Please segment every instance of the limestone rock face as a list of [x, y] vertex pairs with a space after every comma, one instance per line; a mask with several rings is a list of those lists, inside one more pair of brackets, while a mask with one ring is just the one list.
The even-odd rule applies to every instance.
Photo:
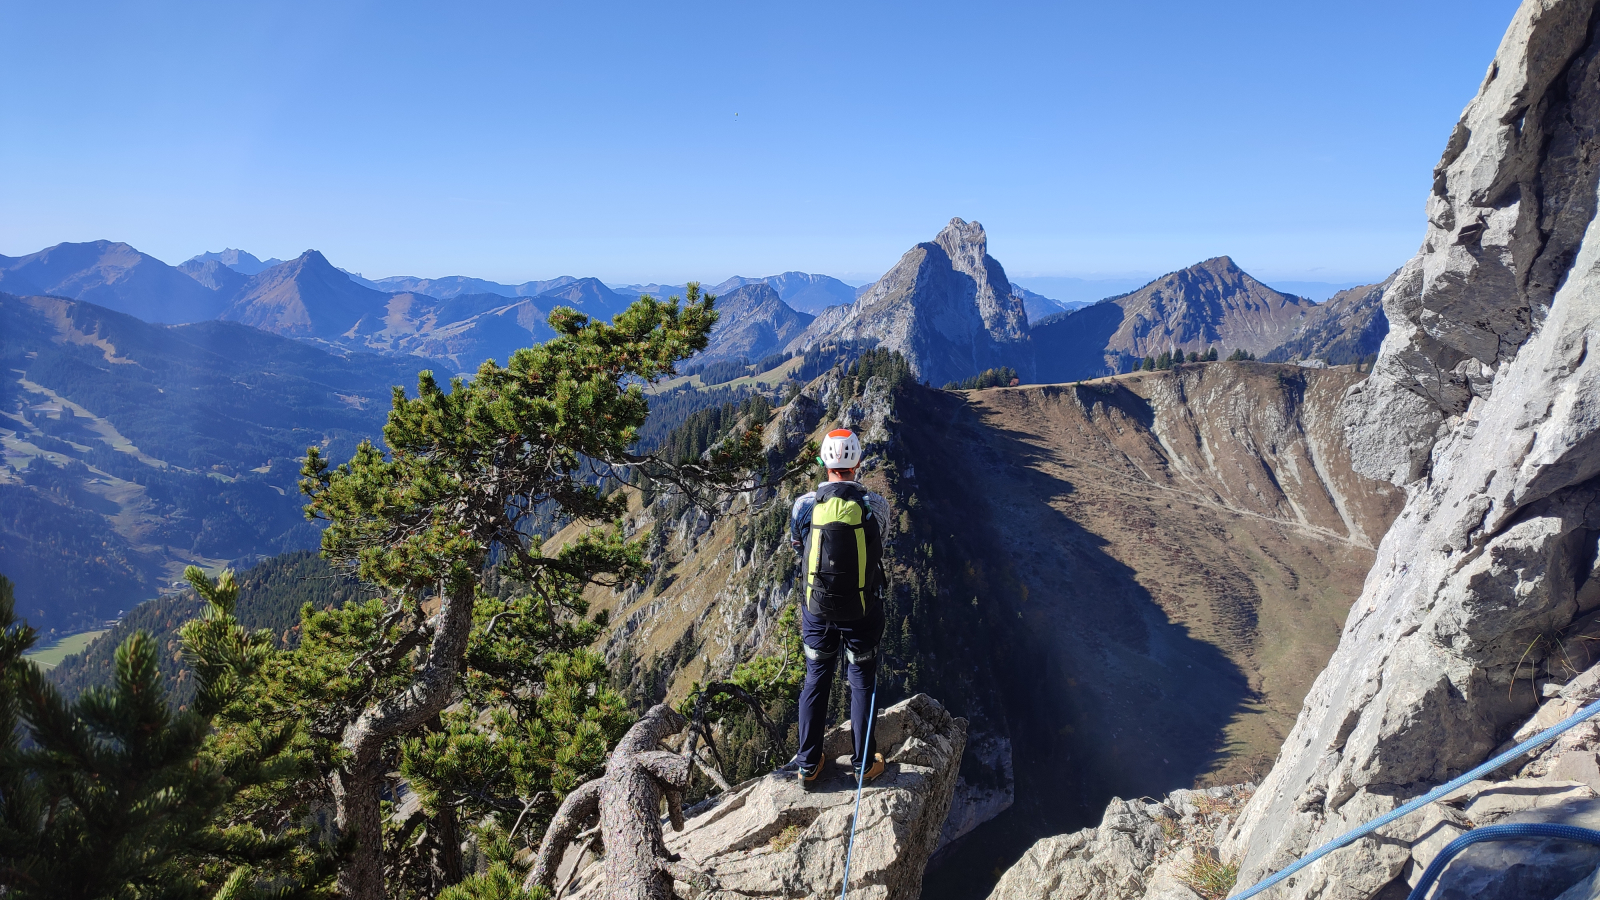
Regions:
[[904, 353], [918, 378], [938, 385], [972, 376], [986, 369], [1009, 364], [1029, 380], [1034, 366], [1023, 299], [1014, 293], [1001, 265], [987, 253], [986, 235], [980, 223], [954, 218], [932, 242], [919, 243], [851, 305], [827, 308], [789, 348], [797, 351], [824, 339], [874, 339], [883, 347]]
[[1176, 792], [1157, 802], [1112, 800], [1098, 827], [1040, 840], [1002, 876], [988, 900], [1198, 900], [1193, 877], [1198, 853], [1210, 852], [1212, 830], [1226, 823], [1229, 815], [1249, 793], [1249, 785]]
[[[708, 895], [717, 898], [807, 898], [840, 895], [847, 842], [854, 813], [855, 783], [847, 777], [850, 740], [847, 726], [830, 732], [823, 750], [835, 763], [821, 786], [807, 792], [793, 777], [773, 774], [743, 784], [697, 811], [691, 810], [682, 833], [666, 832], [667, 849], [715, 877], [721, 889]], [[880, 900], [914, 900], [920, 895], [925, 864], [933, 851], [950, 806], [966, 738], [967, 720], [953, 717], [928, 695], [918, 694], [883, 711], [877, 721], [878, 745], [888, 764], [885, 774], [864, 789], [850, 870], [850, 897]], [[601, 866], [592, 864], [578, 874], [576, 887], [565, 896], [593, 900], [606, 896]], [[556, 881], [560, 885], [571, 873], [563, 870]]]
[[[1436, 423], [1468, 417], [1473, 399], [1487, 399], [1551, 312], [1558, 293], [1582, 268], [1577, 259], [1594, 214], [1596, 166], [1592, 153], [1600, 108], [1588, 31], [1593, 5], [1586, 0], [1523, 2], [1479, 91], [1451, 135], [1427, 202], [1428, 230], [1421, 251], [1394, 277], [1383, 303], [1391, 328], [1376, 370], [1357, 406], [1383, 404], [1384, 396], [1402, 390], [1426, 399], [1428, 412]], [[1412, 474], [1426, 467], [1432, 441], [1413, 444]]]
[[[1520, 6], [1479, 91], [1450, 138], [1428, 202], [1429, 229], [1420, 253], [1401, 270], [1383, 299], [1390, 326], [1372, 377], [1347, 396], [1347, 422], [1358, 471], [1408, 486], [1408, 504], [1382, 541], [1361, 597], [1351, 611], [1338, 649], [1312, 689], [1275, 765], [1222, 849], [1242, 864], [1238, 884], [1246, 886], [1341, 833], [1486, 759], [1534, 710], [1540, 695], [1511, 685], [1554, 669], [1555, 635], [1600, 603], [1594, 574], [1600, 502], [1600, 362], [1588, 349], [1600, 339], [1600, 235], [1591, 234], [1600, 151], [1600, 45], [1592, 37], [1596, 0], [1528, 0]], [[1358, 845], [1334, 855], [1278, 893], [1282, 897], [1370, 897], [1401, 873], [1403, 856], [1354, 862]]]
[[1015, 794], [1011, 741], [1000, 734], [974, 733], [969, 736], [967, 754], [982, 765], [974, 768], [994, 776], [986, 781], [969, 781], [964, 776], [958, 779], [949, 813], [939, 840], [939, 850], [970, 833], [980, 825], [993, 819], [1014, 804]]

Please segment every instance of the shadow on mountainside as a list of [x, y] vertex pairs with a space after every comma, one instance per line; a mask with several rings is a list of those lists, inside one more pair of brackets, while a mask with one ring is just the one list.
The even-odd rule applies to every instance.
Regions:
[[1125, 313], [1123, 306], [1103, 301], [1077, 310], [1046, 316], [1032, 326], [1030, 330], [1036, 364], [1036, 379], [1038, 383], [1059, 383], [1099, 377], [1113, 371], [1107, 360], [1107, 344], [1122, 325]]
[[[1225, 748], [1225, 728], [1254, 696], [1247, 676], [1218, 646], [1193, 637], [1184, 625], [1175, 624], [1130, 567], [1107, 553], [1108, 542], [1053, 506], [1077, 492], [1075, 483], [1040, 472], [1041, 452], [1028, 435], [987, 420], [958, 393], [912, 391], [901, 411], [904, 444], [915, 467], [917, 495], [930, 525], [941, 584], [978, 586], [977, 597], [941, 596], [941, 602], [991, 604], [991, 634], [968, 636], [967, 644], [987, 648], [987, 657], [969, 663], [986, 668], [999, 693], [999, 715], [1012, 742], [1016, 805], [942, 854], [925, 885], [925, 898], [984, 898], [998, 875], [1038, 838], [1096, 824], [1109, 798], [1155, 795], [1190, 783], [1217, 762]], [[1152, 418], [1146, 401], [1121, 387], [1111, 387], [1104, 399], [1147, 428]], [[1243, 599], [1241, 629], [1254, 626], [1250, 600]]]

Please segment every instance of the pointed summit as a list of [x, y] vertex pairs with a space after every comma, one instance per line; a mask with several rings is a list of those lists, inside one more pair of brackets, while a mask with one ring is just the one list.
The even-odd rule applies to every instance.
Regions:
[[986, 328], [991, 334], [1009, 341], [1023, 340], [1027, 332], [1027, 317], [1022, 305], [1013, 301], [1013, 290], [1000, 264], [988, 255], [986, 234], [981, 223], [974, 221], [969, 223], [958, 217], [952, 219], [934, 240], [948, 255], [955, 270], [973, 278], [976, 286], [974, 296]]
[[351, 328], [365, 316], [382, 313], [391, 295], [361, 286], [333, 265], [317, 250], [308, 250], [298, 258], [264, 270], [249, 279], [222, 317], [281, 334], [299, 337], [336, 338]]
[[827, 338], [876, 339], [881, 346], [904, 353], [918, 378], [938, 384], [965, 379], [989, 368], [1010, 365], [1028, 378], [1034, 368], [1026, 315], [1021, 298], [1014, 293], [1002, 267], [987, 251], [987, 238], [981, 223], [954, 218], [932, 241], [916, 244], [897, 264], [850, 305], [828, 308], [790, 347], [798, 350]]

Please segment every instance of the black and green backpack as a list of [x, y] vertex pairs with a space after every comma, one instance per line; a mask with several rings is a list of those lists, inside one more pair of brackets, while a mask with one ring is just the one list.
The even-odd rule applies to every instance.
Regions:
[[826, 621], [844, 622], [862, 619], [877, 600], [884, 578], [882, 567], [882, 537], [880, 524], [870, 513], [865, 489], [855, 482], [830, 482], [818, 487], [809, 530], [805, 540], [805, 605], [810, 614]]

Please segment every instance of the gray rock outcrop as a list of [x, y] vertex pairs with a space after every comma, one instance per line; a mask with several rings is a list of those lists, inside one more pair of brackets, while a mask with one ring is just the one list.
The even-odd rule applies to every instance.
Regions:
[[[689, 810], [683, 832], [666, 831], [666, 848], [714, 877], [721, 887], [707, 896], [729, 900], [737, 898], [803, 898], [837, 896], [841, 891], [847, 841], [854, 812], [854, 783], [842, 775], [826, 776], [823, 786], [807, 792], [793, 777], [774, 774], [750, 781], [696, 810]], [[850, 872], [850, 897], [880, 900], [915, 900], [921, 893], [924, 867], [935, 846], [950, 806], [966, 738], [967, 720], [953, 717], [933, 699], [921, 693], [883, 711], [877, 721], [878, 745], [888, 764], [887, 772], [864, 789]], [[607, 895], [601, 867], [573, 853], [557, 876], [556, 884], [563, 885], [579, 866], [574, 887], [563, 896], [596, 900]], [[829, 733], [823, 750], [838, 774], [848, 770], [850, 732], [847, 725]]]
[[938, 385], [967, 378], [988, 368], [1009, 365], [1030, 379], [1034, 366], [1023, 299], [1014, 293], [1001, 265], [987, 253], [987, 237], [980, 223], [953, 218], [932, 242], [919, 243], [851, 305], [832, 307], [822, 312], [805, 333], [790, 344], [790, 349], [799, 350], [826, 339], [876, 340], [880, 346], [904, 353], [918, 378]]
[[1156, 802], [1113, 799], [1098, 827], [1040, 840], [1002, 876], [988, 900], [1202, 900], [1197, 888], [1206, 888], [1215, 831], [1228, 825], [1253, 786], [1243, 785], [1196, 791], [1178, 790]]
[[[1595, 65], [1594, 0], [1526, 0], [1518, 11], [1476, 98], [1469, 104], [1435, 173], [1423, 249], [1398, 274], [1383, 300], [1390, 327], [1372, 377], [1347, 398], [1347, 423], [1358, 470], [1408, 486], [1408, 504], [1385, 538], [1336, 652], [1313, 687], [1277, 761], [1222, 850], [1240, 863], [1239, 884], [1249, 885], [1310, 849], [1483, 761], [1534, 710], [1538, 683], [1551, 676], [1560, 631], [1600, 604], [1600, 579], [1594, 579], [1600, 504], [1600, 361], [1589, 349], [1600, 335], [1600, 235], [1591, 235], [1600, 149], [1600, 66]], [[1412, 855], [1404, 844], [1417, 836], [1397, 833], [1401, 841], [1352, 845], [1292, 881], [1281, 897], [1371, 897], [1401, 876]]]

